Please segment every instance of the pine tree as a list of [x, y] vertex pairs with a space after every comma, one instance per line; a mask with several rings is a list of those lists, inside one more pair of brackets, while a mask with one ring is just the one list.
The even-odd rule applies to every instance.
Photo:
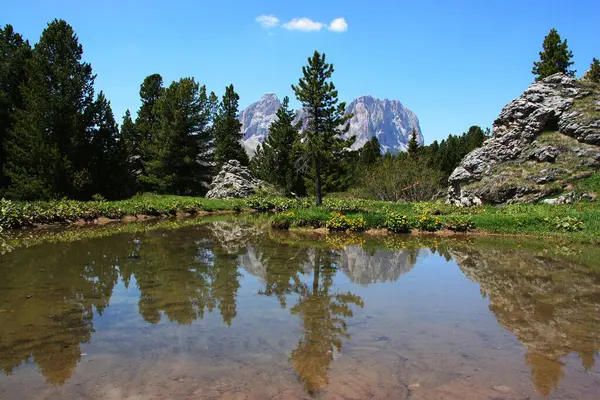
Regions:
[[246, 167], [249, 163], [249, 159], [247, 154], [242, 145], [241, 141], [243, 138], [242, 126], [238, 118], [238, 108], [239, 96], [235, 91], [233, 85], [229, 85], [226, 89], [225, 93], [219, 106], [219, 110], [214, 123], [215, 155], [216, 164], [219, 168], [226, 162], [230, 160], [236, 160]]
[[89, 153], [90, 159], [89, 172], [91, 181], [88, 190], [83, 197], [90, 198], [95, 194], [99, 194], [109, 199], [116, 199], [126, 197], [129, 193], [130, 179], [130, 171], [128, 167], [128, 157], [125, 144], [121, 137], [109, 102], [101, 91], [95, 100], [94, 126], [91, 136]]
[[593, 60], [590, 66], [590, 70], [586, 73], [585, 78], [592, 82], [599, 83], [600, 83], [600, 60], [593, 58]]
[[155, 110], [160, 118], [159, 128], [152, 136], [148, 144], [148, 156], [144, 163], [146, 175], [142, 176], [142, 181], [157, 192], [184, 195], [193, 195], [201, 193], [206, 183], [206, 172], [203, 167], [198, 161], [200, 150], [200, 143], [210, 132], [210, 111], [211, 104], [207, 95], [205, 86], [201, 86], [192, 78], [184, 78], [177, 82], [173, 82], [163, 93], [156, 103]]
[[29, 43], [23, 40], [22, 36], [15, 32], [11, 25], [7, 25], [3, 28], [0, 28], [0, 191], [9, 185], [8, 177], [4, 173], [5, 164], [7, 156], [6, 149], [8, 136], [14, 125], [16, 112], [24, 107], [24, 100], [19, 86], [26, 80], [26, 71], [25, 67], [28, 60], [31, 56], [31, 49]]
[[134, 194], [142, 188], [139, 185], [139, 178], [143, 171], [142, 154], [141, 148], [142, 142], [141, 137], [138, 132], [136, 126], [131, 117], [130, 111], [126, 110], [122, 123], [119, 137], [127, 157], [126, 168], [127, 173], [130, 179], [128, 179], [131, 186], [129, 192]]
[[314, 182], [316, 201], [317, 207], [322, 204], [323, 177], [327, 170], [335, 161], [335, 156], [340, 154], [351, 145], [352, 140], [346, 141], [341, 136], [348, 131], [347, 121], [352, 115], [345, 115], [345, 103], [338, 103], [338, 93], [331, 79], [334, 69], [333, 65], [326, 63], [325, 55], [315, 51], [313, 56], [308, 59], [308, 65], [302, 68], [303, 75], [299, 80], [298, 85], [292, 85], [296, 98], [300, 101], [307, 116], [306, 127], [302, 133], [303, 161], [309, 166]]
[[382, 155], [381, 154], [381, 148], [380, 143], [377, 137], [373, 136], [368, 142], [366, 142], [359, 152], [359, 160], [361, 164], [366, 165], [374, 164], [376, 162], [381, 159]]
[[416, 155], [419, 151], [420, 150], [420, 146], [418, 140], [418, 134], [415, 128], [414, 127], [411, 131], [410, 137], [407, 149], [408, 154], [412, 156], [412, 155]]
[[485, 133], [481, 127], [477, 126], [471, 126], [468, 130], [464, 135], [464, 139], [466, 146], [466, 151], [467, 153], [473, 150], [482, 146], [487, 137]]
[[570, 76], [574, 76], [575, 70], [569, 70], [569, 67], [575, 63], [571, 61], [573, 54], [568, 48], [567, 40], [562, 41], [559, 34], [555, 29], [551, 29], [549, 33], [545, 38], [543, 44], [543, 51], [539, 53], [540, 58], [540, 62], [534, 62], [534, 66], [532, 72], [536, 77], [536, 81], [541, 80], [551, 75], [558, 73], [562, 73]]
[[139, 94], [142, 103], [138, 111], [135, 123], [135, 131], [139, 141], [139, 155], [141, 171], [137, 174], [138, 180], [138, 187], [141, 191], [150, 189], [145, 185], [143, 176], [146, 175], [145, 167], [146, 163], [150, 161], [149, 158], [150, 147], [154, 136], [158, 131], [160, 123], [160, 119], [157, 111], [155, 107], [159, 99], [165, 90], [163, 86], [163, 80], [160, 74], [153, 74], [146, 77], [141, 85]]
[[25, 104], [24, 109], [17, 112], [15, 125], [10, 133], [7, 143], [8, 154], [6, 172], [12, 182], [8, 192], [11, 196], [26, 199], [46, 198], [60, 196], [79, 197], [83, 188], [90, 184], [90, 179], [87, 167], [89, 156], [87, 152], [89, 145], [88, 129], [92, 123], [94, 106], [94, 92], [93, 85], [95, 77], [90, 64], [81, 61], [83, 50], [71, 26], [62, 20], [53, 20], [43, 32], [39, 41], [34, 47], [33, 55], [26, 67], [28, 78], [22, 88]]
[[276, 119], [269, 128], [269, 135], [263, 144], [258, 146], [254, 157], [251, 164], [253, 170], [259, 178], [279, 187], [285, 190], [286, 194], [303, 192], [303, 185], [296, 167], [297, 151], [299, 140], [299, 125], [294, 123], [296, 116], [295, 112], [289, 109], [289, 98], [285, 97], [281, 105], [276, 114]]

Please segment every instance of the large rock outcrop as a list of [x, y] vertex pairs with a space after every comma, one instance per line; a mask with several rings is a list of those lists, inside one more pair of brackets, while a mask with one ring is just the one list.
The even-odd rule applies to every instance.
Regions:
[[210, 189], [206, 195], [207, 198], [243, 198], [248, 197], [256, 193], [260, 189], [266, 186], [264, 182], [254, 177], [247, 167], [242, 166], [237, 160], [230, 160], [223, 165], [219, 174], [215, 176], [210, 186]]
[[[377, 137], [380, 142], [382, 151], [396, 153], [406, 150], [412, 129], [417, 130], [419, 143], [423, 144], [423, 140], [418, 119], [415, 113], [403, 105], [397, 100], [380, 99], [370, 96], [361, 96], [347, 105], [345, 113], [354, 115], [349, 121], [349, 130], [344, 136], [348, 138], [353, 136], [357, 138], [352, 148], [357, 150], [373, 137]], [[266, 139], [271, 123], [275, 121], [277, 109], [282, 105], [277, 96], [272, 93], [267, 93], [259, 101], [252, 104], [241, 112], [240, 119], [242, 126], [244, 147], [249, 154], [254, 154], [256, 147]], [[305, 118], [303, 110], [298, 110], [297, 115], [297, 121]]]
[[560, 74], [555, 74], [531, 85], [521, 96], [506, 106], [494, 123], [493, 134], [481, 147], [468, 154], [450, 176], [448, 199], [450, 203], [469, 206], [484, 203], [496, 204], [534, 201], [553, 193], [560, 192], [572, 181], [595, 172], [600, 166], [600, 85], [576, 79]]

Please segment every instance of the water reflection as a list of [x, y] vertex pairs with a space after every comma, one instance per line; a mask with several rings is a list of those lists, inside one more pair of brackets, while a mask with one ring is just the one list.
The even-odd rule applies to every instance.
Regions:
[[149, 326], [165, 323], [189, 325], [211, 313], [219, 315], [224, 326], [231, 326], [238, 313], [238, 294], [244, 290], [243, 275], [258, 277], [259, 285], [255, 293], [260, 298], [273, 298], [297, 323], [298, 339], [288, 353], [288, 362], [307, 393], [314, 394], [327, 389], [332, 364], [351, 336], [348, 326], [356, 311], [365, 307], [365, 299], [353, 291], [360, 286], [349, 285], [343, 289], [335, 281], [342, 273], [351, 283], [364, 286], [397, 281], [420, 261], [426, 262], [425, 253], [438, 255], [455, 262], [467, 277], [480, 285], [482, 295], [489, 299], [489, 309], [503, 327], [514, 333], [527, 350], [525, 361], [529, 366], [537, 392], [546, 397], [557, 389], [564, 374], [564, 358], [575, 351], [585, 369], [592, 370], [600, 347], [600, 275], [575, 264], [561, 264], [536, 254], [513, 250], [498, 250], [448, 242], [433, 243], [427, 251], [382, 243], [328, 247], [321, 242], [298, 242], [271, 235], [254, 225], [222, 220], [213, 224], [165, 232], [159, 230], [140, 235], [123, 235], [68, 244], [46, 244], [9, 254], [0, 261], [0, 367], [8, 376], [25, 363], [34, 361], [47, 381], [59, 386], [68, 381], [81, 358], [81, 344], [91, 342], [95, 319], [108, 307], [119, 278], [125, 287], [135, 286], [139, 292], [137, 312]]
[[75, 251], [56, 248], [43, 257], [34, 257], [17, 260], [17, 265], [2, 266], [1, 274], [0, 295], [0, 369], [10, 375], [15, 368], [32, 359], [37, 364], [48, 381], [57, 385], [62, 384], [70, 378], [72, 370], [79, 360], [81, 355], [80, 344], [89, 342], [93, 328], [94, 307], [99, 316], [108, 307], [113, 288], [118, 280], [118, 273], [113, 262], [103, 255], [103, 248], [94, 253], [83, 254]]
[[530, 367], [536, 389], [545, 397], [559, 387], [559, 382], [564, 375], [562, 359], [574, 352], [578, 355], [585, 370], [590, 371], [595, 366], [595, 358], [600, 352], [600, 275], [573, 263], [558, 263], [546, 257], [534, 256], [524, 258], [522, 252], [511, 250], [500, 251], [489, 249], [483, 251], [455, 248], [449, 252], [465, 274], [472, 280], [479, 283], [483, 294], [489, 298], [489, 308], [502, 326], [514, 333], [527, 350], [525, 360]]

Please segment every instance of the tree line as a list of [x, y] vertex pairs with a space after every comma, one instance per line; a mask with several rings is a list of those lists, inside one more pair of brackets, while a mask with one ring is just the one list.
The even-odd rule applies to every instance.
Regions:
[[134, 121], [131, 112], [127, 109], [120, 127], [115, 120], [110, 102], [102, 92], [95, 93], [94, 82], [96, 77], [90, 64], [82, 61], [83, 49], [72, 27], [63, 20], [53, 20], [44, 31], [34, 47], [8, 24], [0, 30], [0, 194], [8, 198], [28, 200], [59, 198], [90, 199], [96, 195], [110, 199], [124, 198], [143, 191], [188, 195], [200, 195], [206, 191], [216, 168], [225, 161], [234, 158], [247, 165], [249, 160], [241, 144], [241, 125], [237, 119], [239, 98], [231, 84], [220, 99], [193, 78], [183, 78], [165, 87], [159, 73], [146, 77], [140, 87], [141, 106]]
[[[138, 192], [149, 192], [185, 195], [204, 195], [213, 177], [223, 163], [233, 158], [249, 166], [258, 177], [273, 184], [287, 195], [315, 195], [317, 205], [321, 204], [323, 193], [359, 190], [365, 195], [378, 197], [372, 184], [382, 184], [384, 175], [390, 177], [389, 187], [417, 184], [419, 191], [425, 187], [424, 181], [432, 182], [429, 189], [409, 197], [421, 199], [438, 190], [465, 155], [482, 144], [489, 134], [475, 125], [462, 135], [449, 135], [447, 139], [420, 147], [412, 131], [407, 153], [381, 155], [379, 140], [375, 136], [360, 149], [351, 151], [355, 138], [344, 139], [351, 115], [345, 114], [345, 103], [338, 100], [338, 92], [332, 80], [334, 68], [317, 50], [309, 59], [297, 84], [291, 86], [307, 117], [294, 125], [296, 115], [285, 98], [265, 142], [258, 147], [255, 156], [250, 161], [241, 143], [243, 133], [239, 119], [239, 97], [232, 85], [227, 86], [221, 98], [191, 77], [182, 78], [166, 86], [158, 73], [145, 78], [140, 87], [141, 105], [135, 117], [127, 110], [120, 125], [115, 120], [110, 102], [102, 92], [96, 93], [94, 87], [95, 75], [90, 64], [82, 61], [83, 49], [73, 28], [63, 20], [54, 20], [46, 27], [37, 43], [32, 46], [8, 24], [0, 32], [0, 196], [15, 199], [31, 200], [57, 198], [90, 199], [96, 196], [109, 199], [126, 198]], [[534, 63], [533, 71], [539, 80], [558, 71], [571, 75], [572, 53], [553, 29], [545, 39], [539, 62]], [[600, 62], [594, 59], [586, 79], [600, 80]], [[398, 200], [398, 194], [382, 197]]]

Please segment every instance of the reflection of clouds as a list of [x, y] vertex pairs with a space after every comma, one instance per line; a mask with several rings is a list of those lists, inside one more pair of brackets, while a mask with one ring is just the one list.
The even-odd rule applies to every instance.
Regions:
[[564, 376], [562, 358], [573, 352], [578, 354], [586, 371], [594, 367], [594, 358], [600, 350], [600, 289], [598, 276], [577, 265], [567, 265], [523, 251], [505, 250], [478, 250], [456, 248], [448, 251], [461, 269], [471, 280], [480, 284], [482, 293], [489, 298], [489, 307], [500, 324], [515, 334], [520, 342], [527, 348], [526, 362], [530, 366], [536, 388], [540, 394], [547, 396], [558, 387], [559, 380]]
[[414, 257], [411, 256], [411, 250], [394, 251], [379, 249], [372, 254], [359, 245], [349, 245], [340, 250], [340, 267], [344, 273], [353, 283], [362, 284], [370, 284], [378, 282], [392, 282], [397, 280], [401, 275], [406, 273], [411, 270], [414, 265]]

